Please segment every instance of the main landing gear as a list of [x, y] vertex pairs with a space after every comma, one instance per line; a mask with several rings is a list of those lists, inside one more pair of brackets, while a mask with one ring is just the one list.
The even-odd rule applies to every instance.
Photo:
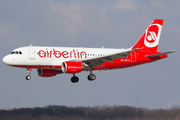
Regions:
[[[92, 70], [91, 68], [90, 73], [87, 77], [87, 78], [89, 81], [93, 81], [97, 78], [96, 77], [93, 73], [92, 75]], [[79, 80], [80, 79], [76, 76], [75, 75], [74, 73], [72, 78], [71, 79], [72, 84], [73, 83], [77, 83]]]
[[[92, 81], [96, 79], [96, 76], [95, 75], [91, 73], [91, 75], [90, 73], [87, 77], [89, 81]], [[80, 80], [79, 79], [77, 76], [76, 77], [74, 73], [72, 78], [71, 79], [71, 80], [72, 83], [76, 83]]]
[[92, 81], [96, 79], [96, 76], [93, 74], [91, 74], [87, 76], [88, 80], [91, 81]]
[[28, 74], [25, 78], [27, 79], [25, 80], [30, 80], [31, 78], [30, 74], [32, 69], [33, 68], [29, 68], [26, 70], [28, 70]]
[[96, 79], [96, 77], [93, 73], [92, 75], [92, 68], [89, 69], [90, 73], [87, 77], [89, 81], [92, 81]]
[[72, 78], [71, 79], [72, 84], [73, 83], [77, 83], [79, 80], [80, 79], [76, 76], [75, 75], [74, 73]]

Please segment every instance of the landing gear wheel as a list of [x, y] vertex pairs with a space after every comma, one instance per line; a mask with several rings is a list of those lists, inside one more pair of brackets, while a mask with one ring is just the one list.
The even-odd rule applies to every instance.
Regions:
[[80, 79], [76, 76], [73, 76], [71, 79], [72, 84], [73, 83], [77, 83], [79, 80]]
[[28, 72], [28, 74], [25, 78], [27, 79], [25, 80], [30, 80], [31, 78], [30, 74], [32, 69], [33, 68], [27, 68]]
[[29, 76], [28, 74], [26, 77], [26, 80], [30, 80], [31, 78], [30, 74]]
[[89, 76], [87, 77], [89, 81], [92, 81], [96, 79], [96, 76], [93, 74], [89, 74], [91, 75], [87, 75]]

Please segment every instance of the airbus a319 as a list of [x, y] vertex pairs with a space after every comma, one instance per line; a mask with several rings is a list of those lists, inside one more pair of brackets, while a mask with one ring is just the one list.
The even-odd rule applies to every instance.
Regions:
[[65, 73], [72, 74], [71, 83], [77, 83], [80, 79], [74, 74], [84, 71], [88, 71], [91, 73], [86, 77], [91, 81], [96, 80], [96, 76], [92, 73], [95, 70], [109, 70], [125, 68], [139, 65], [160, 60], [167, 57], [167, 54], [175, 52], [176, 51], [162, 52], [157, 52], [159, 41], [163, 23], [163, 19], [155, 19], [146, 30], [140, 38], [135, 45], [130, 48], [126, 49], [116, 49], [94, 48], [83, 48], [65, 47], [31, 46], [17, 48], [3, 58], [3, 62], [8, 65], [14, 67], [25, 68], [28, 70], [28, 74], [26, 77], [27, 80], [30, 80], [31, 78], [30, 74], [32, 69], [37, 69], [38, 75], [41, 77], [50, 77], [55, 76], [59, 74]]

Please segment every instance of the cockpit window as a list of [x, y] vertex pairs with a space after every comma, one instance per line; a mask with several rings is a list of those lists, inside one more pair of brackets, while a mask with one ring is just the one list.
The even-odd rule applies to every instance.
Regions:
[[9, 54], [22, 54], [22, 52], [20, 51], [13, 51]]
[[20, 52], [19, 50], [19, 54], [22, 54], [21, 50]]
[[15, 54], [15, 51], [13, 51], [9, 54]]

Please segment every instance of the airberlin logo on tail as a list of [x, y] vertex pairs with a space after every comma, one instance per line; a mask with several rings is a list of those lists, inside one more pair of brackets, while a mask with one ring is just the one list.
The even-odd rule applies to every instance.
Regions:
[[147, 36], [147, 41], [150, 43], [152, 43], [156, 41], [157, 39], [156, 33], [153, 31], [149, 31], [150, 35]]
[[162, 26], [158, 24], [152, 24], [146, 31], [146, 33], [144, 43], [147, 47], [154, 47], [158, 45], [161, 31]]

